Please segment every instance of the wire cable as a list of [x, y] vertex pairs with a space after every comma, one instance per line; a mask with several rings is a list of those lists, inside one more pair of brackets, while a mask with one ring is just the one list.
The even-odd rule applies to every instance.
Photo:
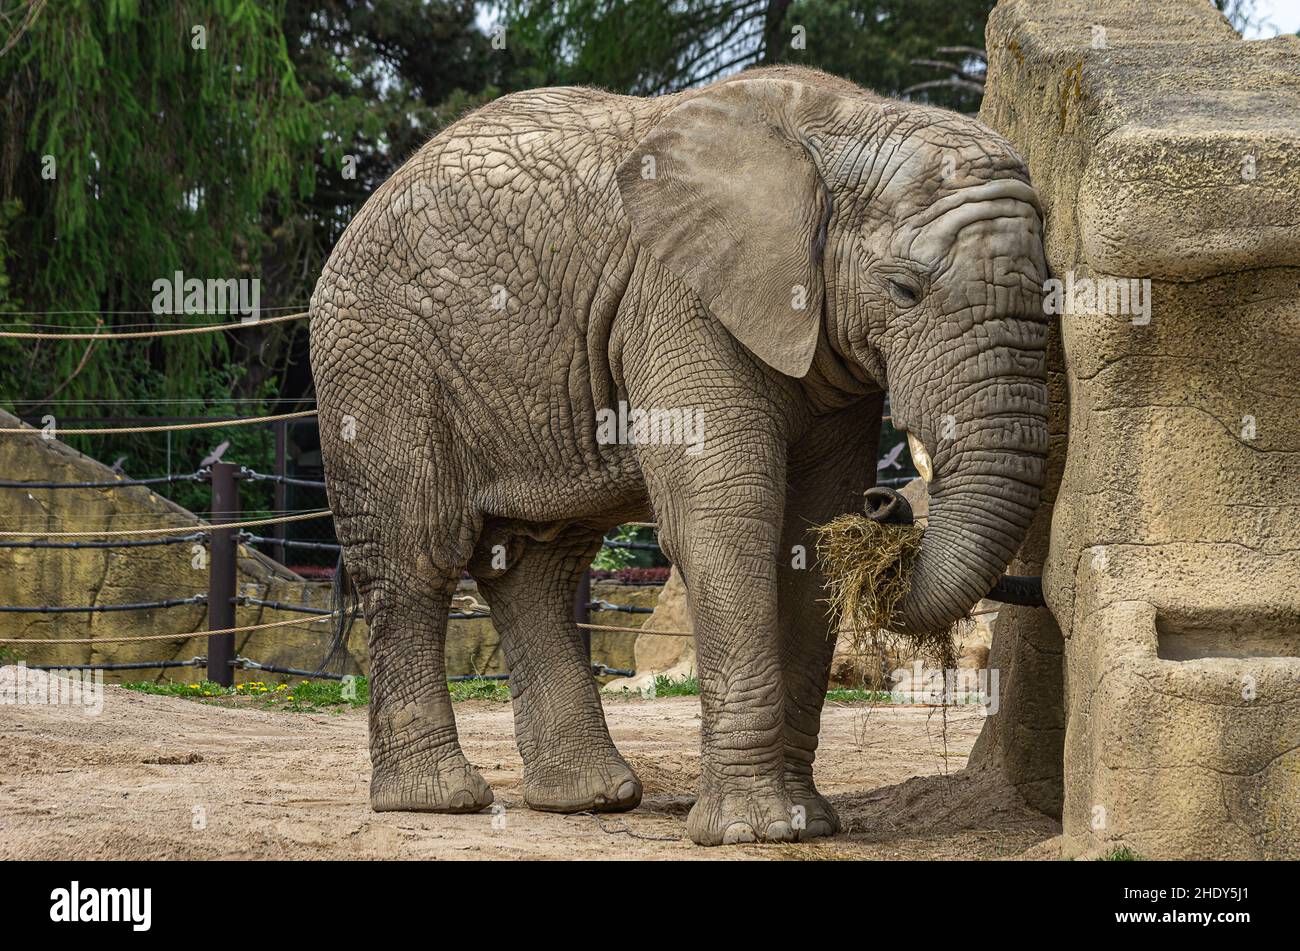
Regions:
[[[113, 435], [214, 429], [237, 426], [258, 424], [317, 416], [317, 411], [309, 410], [293, 413], [184, 424], [175, 424], [113, 428], [93, 428], [61, 429], [56, 426], [50, 430], [51, 438], [60, 438], [67, 435]], [[47, 429], [28, 426], [16, 428], [0, 428], [0, 434], [19, 435], [45, 434]]]
[[106, 549], [148, 547], [195, 542], [206, 543], [208, 532], [200, 531], [192, 534], [182, 536], [121, 541], [50, 542], [44, 541], [21, 542], [17, 541], [0, 541], [0, 549]]
[[[189, 525], [157, 528], [64, 532], [0, 531], [0, 538], [97, 538], [139, 536], [168, 535], [175, 533], [194, 533], [194, 527]], [[317, 519], [333, 515], [330, 510], [326, 509], [292, 515], [235, 522], [213, 524], [202, 529], [202, 534], [209, 534], [214, 531], [234, 529]]]
[[142, 331], [132, 331], [124, 333], [57, 333], [38, 331], [0, 331], [0, 339], [61, 340], [89, 340], [136, 339], [178, 336], [242, 329], [247, 327], [272, 324], [299, 319], [308, 315], [307, 311], [290, 314], [244, 321], [186, 327], [177, 329]]
[[122, 604], [71, 606], [18, 606], [0, 605], [0, 613], [37, 613], [48, 614], [109, 612], [157, 609], [207, 603], [207, 594], [197, 594], [187, 598]]
[[200, 470], [193, 473], [151, 477], [140, 479], [123, 478], [112, 481], [86, 482], [29, 482], [0, 480], [0, 488], [9, 489], [91, 489], [157, 485], [189, 481], [200, 482], [207, 481], [209, 474], [206, 470]]
[[328, 615], [307, 620], [297, 618], [281, 621], [206, 631], [174, 633], [157, 635], [113, 636], [90, 638], [49, 638], [45, 639], [25, 638], [0, 638], [0, 644], [32, 645], [37, 644], [99, 644], [175, 640], [184, 640], [209, 637], [227, 634], [236, 634], [294, 625], [319, 623], [336, 616], [338, 612], [332, 612]]

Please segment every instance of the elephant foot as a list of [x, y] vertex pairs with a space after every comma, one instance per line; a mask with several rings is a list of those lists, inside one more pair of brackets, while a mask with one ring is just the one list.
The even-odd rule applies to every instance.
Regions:
[[[797, 841], [805, 841], [814, 838], [832, 836], [838, 833], [841, 828], [837, 813], [827, 800], [818, 792], [810, 780], [786, 777], [786, 787], [796, 810], [795, 832]], [[802, 806], [802, 816], [797, 813]]]
[[371, 781], [371, 807], [374, 812], [401, 811], [448, 813], [471, 813], [480, 811], [494, 802], [493, 792], [488, 784], [462, 754], [458, 752], [453, 756], [436, 762], [431, 769], [427, 764], [420, 769], [397, 767], [374, 767]]
[[612, 750], [601, 763], [575, 766], [536, 765], [525, 768], [524, 801], [533, 810], [559, 813], [627, 811], [636, 807], [642, 800], [642, 786], [636, 775], [616, 751]]
[[794, 806], [779, 783], [765, 783], [757, 781], [745, 788], [732, 784], [715, 786], [702, 782], [700, 794], [688, 815], [687, 830], [691, 840], [700, 845], [709, 846], [764, 842], [791, 842], [797, 838]]

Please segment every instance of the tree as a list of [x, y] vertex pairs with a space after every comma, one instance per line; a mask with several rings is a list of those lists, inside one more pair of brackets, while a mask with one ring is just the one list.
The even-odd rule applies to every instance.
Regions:
[[665, 93], [726, 74], [762, 60], [769, 15], [769, 0], [506, 0], [500, 6], [509, 48], [514, 51], [513, 69], [505, 81], [519, 87], [553, 85], [586, 84], [631, 94], [650, 95]]
[[[271, 218], [265, 226], [274, 243], [264, 260], [263, 270], [289, 300], [306, 301], [335, 242], [371, 193], [427, 140], [461, 114], [496, 97], [502, 60], [476, 22], [478, 5], [470, 0], [372, 0], [366, 3], [349, 0], [287, 0], [283, 22], [288, 54], [305, 97], [316, 108], [316, 142], [311, 163], [314, 187]], [[305, 331], [275, 330], [267, 347], [275, 362], [279, 396], [283, 399], [309, 396], [312, 392]]]
[[[147, 0], [0, 0], [0, 157], [0, 310], [23, 311], [6, 322], [66, 329], [144, 327], [183, 322], [219, 322], [222, 318], [153, 315], [153, 282], [181, 270], [186, 276], [259, 279], [262, 308], [303, 306], [338, 235], [375, 187], [457, 111], [497, 95], [488, 72], [499, 64], [477, 24], [473, 1], [215, 0], [196, 14], [184, 6]], [[249, 327], [232, 333], [109, 344], [0, 341], [0, 396], [23, 415], [251, 415], [268, 408], [272, 398], [293, 400], [311, 394], [304, 322]], [[271, 442], [266, 430], [229, 430], [174, 437], [172, 450], [192, 462], [222, 438], [235, 440], [230, 457], [264, 466]], [[167, 446], [160, 436], [70, 438], [96, 455], [127, 454], [130, 470], [141, 475], [162, 467]]]
[[[516, 61], [522, 85], [589, 84], [631, 94], [659, 94], [705, 83], [756, 64], [790, 62], [819, 67], [886, 94], [899, 95], [906, 87], [934, 77], [924, 67], [912, 64], [911, 59], [933, 55], [937, 46], [982, 46], [984, 25], [994, 0], [668, 0], [507, 0], [501, 5], [510, 43], [517, 46]], [[972, 99], [977, 107], [978, 94], [938, 90], [921, 98], [970, 111]]]
[[[885, 95], [901, 97], [906, 89], [937, 77], [932, 67], [913, 61], [934, 59], [940, 47], [983, 48], [985, 23], [995, 0], [797, 0], [787, 16], [787, 27], [803, 26], [807, 48], [790, 50], [782, 59], [818, 67]], [[968, 113], [977, 111], [983, 94], [975, 90], [940, 87], [922, 90], [908, 97]]]
[[[179, 271], [194, 278], [256, 278], [269, 240], [263, 217], [269, 208], [286, 205], [312, 188], [313, 112], [296, 81], [281, 28], [282, 4], [216, 0], [201, 15], [167, 2], [38, 0], [0, 15], [14, 29], [0, 44], [0, 202], [19, 209], [9, 221], [8, 245], [23, 252], [8, 259], [10, 306], [28, 326], [88, 329], [184, 322], [187, 318], [154, 314], [155, 282]], [[0, 393], [20, 411], [92, 416], [121, 401], [136, 405], [169, 400], [226, 401], [244, 374], [232, 351], [247, 344], [232, 333], [125, 343], [0, 342]], [[152, 451], [147, 438], [115, 446], [122, 451]], [[193, 403], [177, 403], [162, 410], [183, 415]], [[266, 288], [260, 305], [275, 306], [274, 288]]]

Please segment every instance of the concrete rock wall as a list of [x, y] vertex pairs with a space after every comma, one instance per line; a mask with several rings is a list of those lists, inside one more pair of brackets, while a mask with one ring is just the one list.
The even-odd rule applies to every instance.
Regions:
[[[146, 547], [93, 549], [0, 548], [0, 603], [14, 606], [120, 604], [183, 598], [207, 592], [208, 578], [204, 548], [197, 542]], [[30, 664], [117, 663], [189, 659], [207, 652], [203, 632], [208, 625], [206, 604], [161, 609], [95, 613], [55, 614], [0, 613], [0, 638], [96, 639], [90, 644], [43, 645], [8, 645], [11, 651]], [[0, 489], [0, 525], [5, 530], [80, 531], [203, 525], [198, 517], [143, 486], [106, 489]], [[13, 481], [100, 482], [118, 478], [108, 467], [60, 442], [33, 434], [0, 437], [0, 478]], [[330, 585], [306, 581], [256, 550], [240, 545], [237, 567], [239, 592], [259, 599], [330, 608]], [[300, 624], [236, 635], [237, 652], [263, 663], [314, 669], [328, 640], [330, 623]], [[156, 679], [190, 683], [204, 678], [205, 668], [175, 668], [162, 672], [144, 670], [105, 674], [108, 681]], [[300, 614], [250, 606], [237, 609], [237, 624], [242, 626], [306, 617]], [[364, 621], [354, 628], [352, 668], [359, 670], [364, 660]], [[108, 644], [107, 637], [163, 634], [176, 631], [176, 639]], [[0, 428], [16, 428], [21, 421], [0, 411]], [[276, 679], [249, 672], [238, 679]]]
[[[989, 82], [982, 116], [1025, 155], [1046, 213], [1048, 262], [1058, 280], [1134, 279], [1149, 308], [1115, 296], [1099, 309], [1077, 298], [1059, 318], [1066, 393], [1057, 393], [1058, 411], [1067, 407], [1069, 440], [1052, 506], [1050, 544], [1044, 554], [1042, 524], [1021, 555], [1026, 567], [1043, 562], [1047, 600], [1061, 637], [1046, 616], [1017, 613], [995, 633], [994, 663], [1011, 664], [1015, 702], [988, 725], [977, 752], [1023, 787], [1041, 767], [1044, 799], [1051, 799], [1050, 741], [1035, 728], [1054, 730], [1060, 705], [1052, 655], [1063, 644], [1065, 736], [1060, 783], [1066, 854], [1093, 854], [1122, 843], [1151, 858], [1300, 857], [1300, 384], [1300, 41], [1291, 36], [1247, 44], [1205, 1], [1002, 0], [988, 24]], [[1017, 733], [1030, 738], [1023, 752], [1006, 748]]]
[[688, 605], [686, 588], [680, 573], [673, 566], [666, 584], [657, 593], [653, 614], [640, 626], [647, 632], [636, 636], [634, 666], [636, 677], [619, 679], [609, 683], [606, 688], [616, 692], [624, 690], [643, 691], [660, 675], [679, 680], [691, 676], [695, 671], [696, 652], [693, 637], [686, 637], [648, 633], [654, 631], [694, 631], [694, 626]]

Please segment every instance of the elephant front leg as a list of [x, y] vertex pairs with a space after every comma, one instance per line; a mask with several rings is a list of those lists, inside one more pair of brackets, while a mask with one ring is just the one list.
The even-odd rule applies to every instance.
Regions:
[[779, 541], [782, 495], [772, 473], [781, 471], [784, 459], [778, 459], [775, 468], [748, 472], [738, 459], [719, 470], [731, 472], [723, 482], [691, 485], [675, 482], [651, 489], [660, 523], [660, 542], [682, 571], [696, 631], [697, 661], [701, 695], [701, 774], [698, 798], [688, 817], [688, 833], [696, 843], [707, 845], [794, 840], [792, 804], [784, 784], [784, 689], [777, 637], [776, 553]]
[[695, 843], [710, 845], [760, 841], [787, 841], [795, 838], [792, 804], [784, 783], [784, 685], [776, 636], [776, 603], [770, 528], [739, 518], [722, 534], [696, 530], [682, 568], [696, 628], [698, 671], [701, 693], [701, 774], [699, 796], [688, 817], [688, 832]]

